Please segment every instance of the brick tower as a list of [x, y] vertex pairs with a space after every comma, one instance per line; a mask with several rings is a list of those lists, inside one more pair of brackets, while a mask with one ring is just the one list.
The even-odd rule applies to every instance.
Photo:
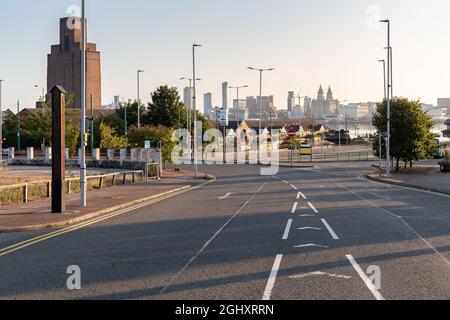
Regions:
[[[65, 18], [60, 19], [60, 44], [51, 46], [51, 52], [48, 56], [47, 83], [47, 87], [50, 91], [56, 85], [61, 85], [70, 93], [74, 93], [74, 99], [73, 104], [66, 107], [80, 109], [81, 107], [81, 43], [82, 39], [81, 24], [81, 18], [77, 17]], [[89, 108], [90, 104], [90, 96], [93, 95], [93, 108], [97, 109], [101, 108], [101, 69], [100, 52], [97, 51], [96, 44], [91, 43], [87, 43], [86, 64], [86, 107]]]

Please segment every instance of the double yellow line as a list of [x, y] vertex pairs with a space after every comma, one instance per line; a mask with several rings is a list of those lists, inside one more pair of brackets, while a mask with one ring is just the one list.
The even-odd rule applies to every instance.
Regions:
[[137, 205], [108, 214], [98, 218], [95, 218], [85, 222], [58, 230], [36, 237], [27, 240], [10, 246], [2, 249], [0, 249], [0, 257], [2, 257], [15, 252], [39, 243], [44, 241], [64, 235], [86, 227], [121, 215], [130, 212], [168, 199], [179, 195], [202, 187], [214, 181], [214, 180], [202, 184], [196, 187], [184, 189], [141, 204]]

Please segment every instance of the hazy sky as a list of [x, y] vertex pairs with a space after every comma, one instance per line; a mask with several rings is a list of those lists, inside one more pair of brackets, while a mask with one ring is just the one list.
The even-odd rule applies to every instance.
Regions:
[[[258, 73], [246, 70], [246, 66], [273, 67], [277, 70], [265, 75], [263, 94], [275, 94], [277, 107], [286, 107], [287, 91], [299, 92], [303, 95], [315, 96], [319, 85], [331, 85], [337, 98], [354, 102], [380, 99], [383, 93], [381, 65], [376, 60], [385, 57], [385, 26], [373, 22], [379, 18], [389, 17], [392, 21], [392, 43], [394, 50], [394, 93], [434, 104], [437, 98], [450, 96], [450, 20], [448, 16], [450, 4], [449, 0], [338, 0], [188, 0], [166, 1], [140, 0], [88, 0], [89, 41], [96, 43], [102, 54], [103, 104], [109, 103], [117, 93], [131, 99], [136, 97], [136, 69], [145, 69], [142, 79], [142, 90], [145, 100], [149, 99], [149, 93], [161, 84], [182, 87], [186, 84], [177, 79], [192, 75], [191, 58], [191, 46], [194, 42], [204, 45], [198, 52], [198, 77], [205, 79], [197, 85], [199, 96], [208, 91], [213, 93], [213, 104], [218, 105], [221, 100], [221, 83], [226, 80], [233, 85], [249, 84], [250, 88], [242, 92], [242, 96], [258, 94]], [[0, 79], [4, 79], [4, 107], [14, 105], [19, 98], [24, 106], [31, 106], [40, 93], [33, 85], [46, 85], [46, 57], [50, 50], [50, 45], [58, 43], [59, 18], [68, 15], [68, 7], [82, 3], [74, 0], [2, 1], [0, 13]], [[230, 95], [230, 100], [235, 95], [234, 90]], [[204, 99], [199, 99], [201, 108]]]

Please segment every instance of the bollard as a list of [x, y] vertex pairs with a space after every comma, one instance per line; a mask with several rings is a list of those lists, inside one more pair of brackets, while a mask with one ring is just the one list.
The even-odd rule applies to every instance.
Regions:
[[45, 154], [44, 158], [45, 156], [45, 161], [47, 162], [51, 160], [52, 158], [52, 151], [51, 147], [46, 147], [45, 150]]
[[138, 159], [138, 149], [131, 149], [131, 161], [137, 161]]
[[110, 161], [114, 160], [114, 152], [116, 152], [112, 149], [108, 149], [107, 152], [107, 160]]
[[34, 158], [34, 149], [33, 147], [29, 147], [28, 149], [27, 147], [27, 160], [33, 160]]
[[99, 148], [95, 148], [97, 149], [94, 149], [94, 154], [92, 155], [92, 159], [95, 161], [100, 161], [101, 159], [100, 149]]
[[123, 164], [126, 159], [127, 153], [127, 149], [120, 149], [120, 165], [123, 166]]

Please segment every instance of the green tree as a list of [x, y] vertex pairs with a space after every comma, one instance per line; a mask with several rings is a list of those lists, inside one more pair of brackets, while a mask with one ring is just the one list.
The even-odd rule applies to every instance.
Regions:
[[[124, 128], [125, 115], [125, 111], [126, 111], [127, 119], [127, 127], [137, 126], [138, 122], [138, 105], [137, 101], [131, 102], [131, 100], [130, 100], [124, 105], [120, 106], [120, 108], [116, 109], [116, 112], [117, 118], [121, 120]], [[145, 106], [141, 104], [140, 108], [141, 124], [143, 123], [143, 118], [145, 115], [147, 111]], [[120, 132], [121, 128], [116, 128], [117, 131]]]
[[126, 137], [120, 136], [117, 134], [115, 129], [110, 127], [106, 123], [102, 122], [100, 125], [99, 129], [100, 133], [100, 148], [104, 150], [107, 149], [117, 149], [126, 148], [128, 145], [128, 141]]
[[70, 154], [76, 154], [79, 146], [81, 138], [80, 133], [79, 126], [73, 121], [66, 121], [65, 127], [65, 145], [69, 150]]
[[160, 126], [144, 126], [139, 130], [134, 126], [130, 128], [128, 135], [128, 140], [131, 147], [136, 148], [142, 148], [145, 141], [150, 141], [153, 147], [157, 146], [160, 141], [162, 144], [162, 148], [163, 160], [167, 162], [171, 162], [171, 155], [172, 151], [176, 144], [176, 143], [171, 140], [173, 129], [168, 127]]
[[52, 137], [52, 118], [51, 109], [47, 105], [43, 103], [41, 108], [29, 113], [26, 117], [21, 117], [22, 121], [21, 126], [22, 137], [23, 136], [27, 143], [27, 144], [23, 146], [32, 147], [37, 147], [45, 141], [45, 146], [50, 146]]
[[[434, 125], [432, 118], [422, 110], [421, 105], [419, 101], [412, 101], [405, 98], [394, 98], [391, 103], [391, 156], [396, 164], [396, 169], [398, 172], [401, 160], [405, 163], [405, 168], [409, 163], [412, 167], [413, 162], [420, 160], [432, 158], [436, 148], [434, 136], [431, 130]], [[384, 102], [378, 105], [377, 111], [373, 116], [373, 125], [377, 128], [379, 132], [387, 132], [387, 104], [385, 100]], [[378, 142], [374, 144], [374, 152], [378, 154], [377, 148], [379, 147]], [[383, 142], [383, 155], [386, 155], [386, 148]]]
[[177, 128], [184, 121], [185, 109], [176, 88], [164, 85], [159, 87], [156, 91], [151, 94], [152, 99], [152, 103], [149, 103], [148, 107], [148, 111], [143, 118], [143, 124], [150, 125], [156, 126], [161, 125], [172, 128]]

